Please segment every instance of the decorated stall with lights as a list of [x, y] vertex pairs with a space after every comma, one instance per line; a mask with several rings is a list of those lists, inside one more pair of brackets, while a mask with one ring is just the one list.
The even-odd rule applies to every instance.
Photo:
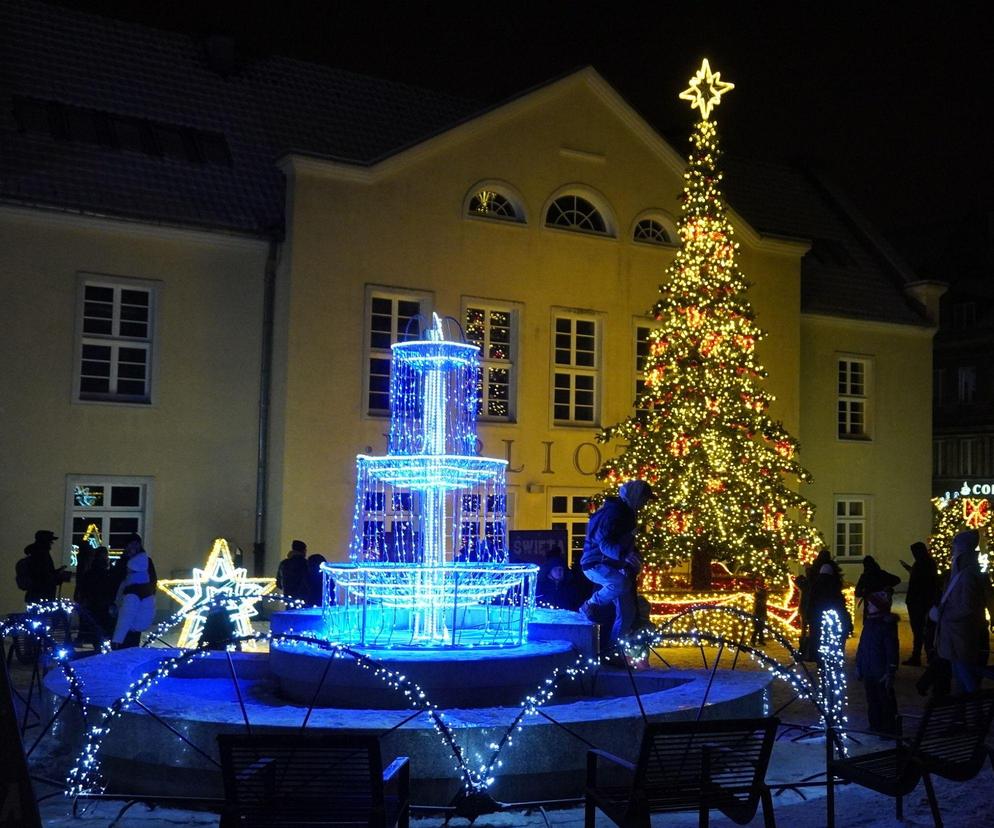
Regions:
[[933, 529], [929, 544], [931, 553], [938, 563], [940, 570], [948, 570], [951, 563], [951, 552], [952, 540], [958, 532], [970, 529], [978, 531], [980, 540], [979, 559], [983, 570], [988, 571], [991, 544], [992, 520], [994, 513], [993, 495], [985, 495], [981, 492], [975, 492], [965, 481], [963, 487], [955, 492], [947, 492], [943, 497], [937, 497], [932, 500], [934, 511]]
[[349, 562], [322, 564], [326, 580], [324, 615], [329, 639], [366, 646], [404, 646], [425, 647], [521, 645], [527, 634], [527, 618], [533, 602], [538, 566], [507, 561], [507, 525], [506, 460], [476, 456], [476, 421], [480, 366], [478, 346], [445, 338], [445, 323], [436, 314], [425, 338], [393, 344], [390, 386], [391, 416], [388, 451], [386, 456], [359, 455], [357, 461], [355, 510]]

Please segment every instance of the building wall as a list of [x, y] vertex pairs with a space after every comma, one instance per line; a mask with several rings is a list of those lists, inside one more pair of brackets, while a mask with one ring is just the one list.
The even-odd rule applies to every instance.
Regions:
[[[0, 283], [4, 285], [5, 321], [0, 328], [0, 347], [5, 355], [3, 393], [0, 397], [0, 438], [5, 469], [0, 479], [0, 523], [5, 531], [4, 576], [0, 578], [0, 611], [12, 611], [24, 605], [13, 581], [13, 566], [36, 529], [52, 529], [60, 536], [52, 555], [58, 559], [69, 543], [72, 530], [66, 500], [67, 474], [152, 477], [145, 541], [162, 577], [203, 563], [213, 538], [224, 535], [249, 552], [253, 541], [262, 287], [267, 245], [257, 240], [13, 208], [0, 208]], [[151, 406], [72, 401], [77, 355], [77, 275], [80, 271], [154, 281], [157, 287], [156, 362]]]
[[[802, 458], [815, 480], [805, 493], [819, 506], [815, 521], [832, 549], [835, 530], [834, 504], [839, 495], [865, 496], [869, 506], [866, 549], [887, 569], [906, 578], [898, 560], [911, 560], [908, 548], [913, 541], [927, 540], [931, 527], [930, 481], [931, 469], [931, 329], [857, 321], [823, 316], [802, 315], [801, 386]], [[838, 360], [841, 355], [867, 359], [871, 364], [868, 399], [870, 440], [839, 439], [837, 430]], [[853, 582], [862, 570], [857, 561], [843, 566], [848, 579]]]
[[[431, 142], [365, 176], [310, 160], [289, 164], [290, 222], [281, 291], [275, 385], [283, 389], [274, 445], [269, 544], [283, 548], [297, 536], [332, 560], [346, 555], [353, 512], [354, 456], [361, 451], [385, 452], [386, 419], [366, 415], [362, 393], [365, 288], [368, 284], [426, 291], [439, 314], [458, 316], [464, 297], [480, 297], [521, 303], [516, 423], [481, 424], [479, 431], [487, 456], [510, 456], [509, 483], [514, 501], [513, 528], [548, 528], [553, 493], [588, 494], [600, 488], [592, 473], [611, 448], [594, 445], [595, 427], [558, 427], [551, 423], [551, 319], [555, 306], [599, 313], [604, 323], [602, 425], [630, 414], [634, 384], [634, 320], [654, 304], [660, 279], [676, 250], [631, 242], [632, 222], [649, 207], [678, 216], [684, 161], [663, 156], [584, 83], [575, 83], [566, 90], [507, 110]], [[739, 223], [742, 267], [754, 285], [750, 296], [769, 338], [759, 348], [778, 400], [773, 413], [793, 431], [799, 429], [799, 263], [804, 245], [765, 242]], [[575, 182], [604, 197], [618, 226], [616, 240], [545, 228], [543, 212], [552, 194]], [[464, 204], [474, 183], [493, 179], [509, 183], [520, 195], [528, 218], [524, 226], [465, 217]]]

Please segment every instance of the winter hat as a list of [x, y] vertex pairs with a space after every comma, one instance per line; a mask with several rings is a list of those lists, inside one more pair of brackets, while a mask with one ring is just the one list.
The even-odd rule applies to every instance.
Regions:
[[654, 494], [650, 485], [644, 481], [636, 479], [628, 481], [621, 486], [619, 492], [620, 498], [624, 501], [636, 512], [649, 500], [656, 499]]
[[296, 552], [307, 552], [307, 547], [306, 543], [301, 540], [293, 540], [291, 544], [291, 551]]
[[920, 541], [910, 544], [910, 550], [916, 560], [926, 554], [928, 550], [926, 544]]

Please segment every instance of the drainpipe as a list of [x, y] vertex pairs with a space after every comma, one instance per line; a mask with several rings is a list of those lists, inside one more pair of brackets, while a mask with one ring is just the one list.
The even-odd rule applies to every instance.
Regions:
[[262, 339], [258, 412], [257, 477], [257, 486], [255, 520], [255, 537], [253, 545], [253, 573], [257, 578], [265, 573], [266, 504], [267, 496], [269, 426], [275, 295], [279, 240], [275, 234], [270, 237], [265, 268]]

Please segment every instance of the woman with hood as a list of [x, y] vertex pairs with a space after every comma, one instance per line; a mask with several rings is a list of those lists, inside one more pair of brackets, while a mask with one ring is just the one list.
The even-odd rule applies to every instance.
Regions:
[[614, 603], [615, 618], [609, 641], [614, 645], [630, 633], [636, 614], [635, 579], [642, 564], [636, 553], [635, 536], [638, 512], [646, 502], [654, 498], [651, 486], [642, 480], [631, 480], [621, 485], [618, 497], [608, 496], [591, 518], [586, 533], [583, 552], [580, 563], [585, 577], [599, 587], [579, 609], [588, 618], [594, 615], [596, 607]]
[[154, 567], [142, 544], [140, 535], [133, 534], [126, 545], [121, 558], [126, 573], [117, 594], [117, 604], [118, 610], [116, 626], [112, 638], [112, 646], [116, 649], [139, 645], [141, 632], [151, 627], [154, 618], [155, 606], [155, 593], [157, 580]]
[[989, 637], [986, 610], [994, 608], [994, 597], [989, 579], [980, 569], [977, 552], [979, 536], [975, 530], [962, 531], [954, 537], [952, 545], [952, 565], [948, 582], [938, 606], [931, 611], [936, 624], [936, 646], [939, 655], [951, 663], [954, 678], [961, 694], [968, 694], [978, 690], [989, 655]]

